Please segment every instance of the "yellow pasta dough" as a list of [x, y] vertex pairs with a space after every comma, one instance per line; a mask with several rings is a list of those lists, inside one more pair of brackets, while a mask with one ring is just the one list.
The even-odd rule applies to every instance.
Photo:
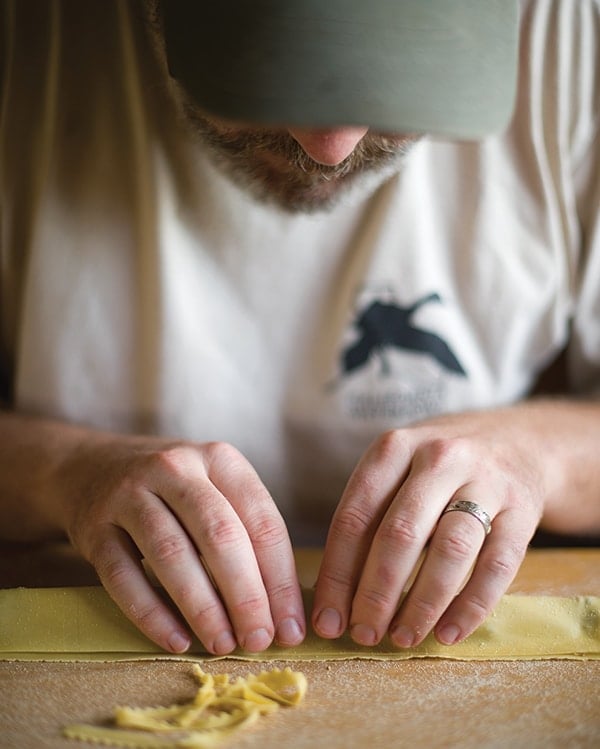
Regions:
[[131, 749], [186, 747], [200, 749], [208, 749], [219, 744], [232, 733], [254, 722], [262, 715], [266, 715], [278, 710], [280, 706], [296, 706], [303, 700], [307, 687], [306, 677], [300, 672], [295, 672], [290, 669], [267, 671], [230, 681], [228, 674], [213, 675], [206, 673], [196, 664], [192, 668], [200, 685], [195, 697], [187, 703], [161, 707], [140, 708], [120, 707], [115, 710], [113, 727], [103, 727], [83, 724], [67, 726], [62, 733], [68, 738]]
[[[387, 638], [374, 648], [356, 645], [347, 634], [337, 640], [323, 640], [310, 631], [304, 643], [298, 647], [285, 649], [273, 646], [263, 653], [250, 654], [237, 650], [230, 657], [252, 660], [318, 660], [356, 658], [392, 658], [434, 657], [467, 660], [497, 660], [563, 658], [600, 658], [600, 597], [589, 596], [559, 597], [549, 596], [505, 595], [492, 614], [473, 634], [462, 642], [451, 646], [440, 645], [431, 634], [420, 646], [404, 650], [396, 648]], [[125, 660], [149, 658], [211, 658], [198, 641], [194, 642], [188, 656], [172, 656], [147, 639], [122, 613], [101, 587], [81, 588], [27, 589], [0, 590], [0, 660]], [[305, 592], [305, 605], [308, 613], [312, 606], [312, 590]]]

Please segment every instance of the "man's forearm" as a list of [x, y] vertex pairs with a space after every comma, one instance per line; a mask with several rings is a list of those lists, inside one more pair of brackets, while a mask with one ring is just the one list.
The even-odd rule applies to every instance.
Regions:
[[5, 539], [29, 541], [64, 536], [65, 526], [63, 507], [63, 493], [67, 491], [67, 484], [61, 489], [62, 475], [69, 456], [75, 452], [83, 439], [92, 439], [94, 433], [65, 423], [34, 418], [0, 410], [0, 509], [3, 521], [0, 527], [0, 537]]
[[[543, 510], [540, 526], [551, 533], [572, 535], [600, 535], [600, 403], [566, 398], [533, 398], [505, 408], [483, 411], [475, 417], [471, 429], [465, 432], [475, 439], [479, 436], [489, 444], [492, 451], [498, 446], [512, 444], [516, 457], [520, 454], [528, 459], [538, 476], [543, 498]], [[514, 467], [510, 458], [506, 463], [505, 472], [510, 474]], [[524, 496], [521, 501], [527, 502], [529, 498]]]
[[531, 401], [523, 405], [525, 418], [529, 418], [534, 429], [531, 450], [540, 450], [551, 478], [547, 483], [548, 493], [541, 524], [544, 529], [555, 533], [579, 535], [600, 535], [600, 402], [565, 400], [555, 400]]

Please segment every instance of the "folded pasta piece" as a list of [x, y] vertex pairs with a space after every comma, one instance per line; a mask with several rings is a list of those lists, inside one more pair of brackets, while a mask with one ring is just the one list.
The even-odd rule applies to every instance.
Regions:
[[216, 746], [232, 733], [255, 722], [260, 716], [274, 712], [281, 706], [296, 706], [302, 701], [307, 689], [306, 677], [300, 672], [295, 672], [290, 669], [266, 671], [230, 682], [228, 675], [224, 674], [213, 677], [195, 664], [192, 669], [199, 683], [197, 694], [188, 702], [180, 705], [142, 708], [116, 707], [114, 715], [114, 725], [109, 727], [80, 724], [65, 727], [63, 733], [67, 738], [130, 749], [170, 749], [174, 747], [205, 749]]

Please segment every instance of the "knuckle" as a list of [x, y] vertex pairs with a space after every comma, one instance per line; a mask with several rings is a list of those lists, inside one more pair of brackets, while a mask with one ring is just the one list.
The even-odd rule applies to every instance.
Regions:
[[242, 455], [239, 450], [229, 443], [222, 441], [212, 441], [207, 443], [203, 444], [202, 448], [204, 457], [207, 464], [221, 470], [233, 471], [233, 467], [244, 460]]
[[222, 606], [218, 600], [204, 602], [202, 605], [192, 608], [186, 618], [191, 627], [196, 633], [205, 635], [215, 629], [221, 621], [223, 614]]
[[279, 517], [268, 514], [255, 519], [248, 522], [247, 529], [255, 549], [258, 550], [265, 550], [280, 546], [286, 542], [288, 537], [286, 529]]
[[397, 514], [384, 519], [377, 533], [378, 540], [387, 546], [394, 548], [409, 546], [413, 546], [421, 541], [422, 535], [416, 522], [415, 518], [401, 514]]
[[399, 579], [399, 572], [397, 563], [393, 566], [387, 563], [382, 563], [377, 570], [377, 581], [379, 585], [389, 587], [398, 585]]
[[188, 583], [184, 582], [179, 582], [179, 584], [176, 583], [170, 587], [169, 594], [172, 599], [180, 610], [184, 615], [188, 612], [194, 612], [197, 607], [198, 598], [199, 598], [197, 589]]
[[223, 547], [232, 548], [237, 547], [243, 543], [244, 539], [241, 526], [230, 519], [225, 517], [207, 519], [203, 524], [200, 530], [200, 548], [208, 554], [212, 551], [222, 551]]
[[268, 595], [271, 600], [286, 601], [291, 601], [295, 600], [297, 589], [295, 581], [291, 580], [286, 580], [278, 583], [270, 585], [268, 589]]
[[113, 588], [119, 588], [127, 581], [130, 575], [130, 567], [127, 558], [123, 556], [116, 538], [110, 529], [100, 527], [96, 536], [92, 543], [87, 557], [103, 582]]
[[345, 594], [350, 588], [351, 584], [351, 580], [349, 576], [335, 569], [321, 569], [318, 578], [318, 587], [322, 588], [334, 593], [341, 593]]
[[93, 550], [90, 560], [100, 579], [108, 590], [118, 591], [126, 587], [131, 575], [131, 571], [125, 559], [120, 556], [113, 555], [110, 545], [107, 544]]
[[436, 605], [433, 601], [426, 599], [420, 596], [415, 596], [410, 599], [409, 605], [412, 609], [417, 611], [422, 619], [429, 625], [438, 619], [438, 613]]
[[172, 534], [150, 536], [148, 546], [148, 554], [151, 559], [161, 565], [170, 563], [179, 560], [189, 549], [189, 540], [182, 534], [170, 533]]
[[132, 604], [130, 604], [127, 609], [128, 616], [138, 625], [141, 630], [148, 632], [153, 632], [155, 629], [155, 621], [162, 613], [160, 603], [155, 603], [139, 608]]
[[484, 569], [494, 577], [507, 580], [512, 579], [518, 567], [523, 556], [522, 552], [508, 546], [487, 555], [482, 562]]
[[183, 479], [187, 475], [190, 462], [193, 458], [195, 452], [191, 446], [182, 444], [177, 444], [152, 453], [148, 458], [151, 469], [155, 470], [160, 473], [164, 473], [175, 479]]
[[138, 518], [138, 523], [140, 538], [147, 556], [158, 563], [168, 563], [181, 557], [190, 547], [189, 538], [182, 532], [165, 532], [165, 515], [163, 509], [152, 507], [147, 507], [139, 509]]
[[474, 616], [477, 621], [482, 621], [487, 617], [491, 610], [489, 603], [482, 597], [474, 593], [470, 593], [465, 599], [464, 604]]
[[381, 618], [389, 615], [391, 611], [397, 606], [397, 600], [382, 590], [371, 588], [367, 588], [358, 592], [355, 603], [361, 608], [364, 606], [375, 618]]
[[138, 507], [136, 511], [137, 517], [137, 523], [139, 530], [145, 537], [152, 538], [162, 533], [165, 521], [165, 517], [161, 508], [148, 504]]
[[471, 539], [465, 534], [455, 531], [452, 533], [436, 534], [433, 539], [431, 544], [432, 550], [442, 558], [456, 562], [466, 562], [472, 559], [474, 552]]
[[175, 508], [185, 516], [188, 512], [210, 517], [216, 511], [218, 506], [211, 485], [189, 480], [189, 476], [184, 480], [175, 482], [170, 486], [168, 502], [171, 507]]
[[376, 459], [382, 462], [392, 461], [397, 462], [399, 454], [407, 453], [409, 449], [409, 444], [407, 432], [401, 429], [392, 429], [383, 433], [377, 440], [373, 447]]
[[434, 473], [444, 472], [455, 465], [463, 463], [467, 459], [471, 452], [468, 440], [458, 437], [447, 438], [443, 437], [431, 439], [421, 447], [421, 458], [426, 463], [428, 470]]
[[338, 513], [332, 526], [332, 532], [335, 537], [344, 541], [349, 537], [352, 539], [358, 539], [364, 536], [369, 530], [372, 522], [372, 518], [367, 511], [359, 506], [351, 506], [345, 508]]
[[235, 602], [231, 606], [231, 613], [245, 623], [256, 619], [257, 614], [262, 613], [267, 605], [265, 597], [259, 594], [256, 594]]

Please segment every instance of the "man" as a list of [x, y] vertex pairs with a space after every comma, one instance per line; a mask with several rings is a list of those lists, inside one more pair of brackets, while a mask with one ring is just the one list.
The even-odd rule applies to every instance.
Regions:
[[[597, 80], [600, 9], [596, 0], [454, 0], [387, 2], [238, 2], [219, 9], [169, 0], [156, 7], [116, 1], [3, 2], [3, 12], [1, 361], [6, 409], [0, 420], [0, 485], [6, 538], [33, 540], [65, 534], [94, 566], [107, 590], [132, 621], [166, 650], [184, 652], [192, 629], [211, 653], [299, 643], [306, 627], [287, 529], [300, 542], [329, 526], [311, 620], [320, 636], [336, 637], [348, 627], [355, 641], [371, 646], [388, 633], [399, 648], [419, 643], [431, 630], [445, 644], [457, 643], [479, 625], [505, 592], [537, 527], [568, 535], [600, 532], [600, 416], [599, 187], [597, 179], [599, 103]], [[566, 362], [568, 391], [562, 399], [528, 399], [542, 371], [556, 359]], [[170, 595], [182, 618], [165, 605], [147, 579], [149, 566]], [[400, 609], [398, 603], [424, 551], [424, 561]]]

